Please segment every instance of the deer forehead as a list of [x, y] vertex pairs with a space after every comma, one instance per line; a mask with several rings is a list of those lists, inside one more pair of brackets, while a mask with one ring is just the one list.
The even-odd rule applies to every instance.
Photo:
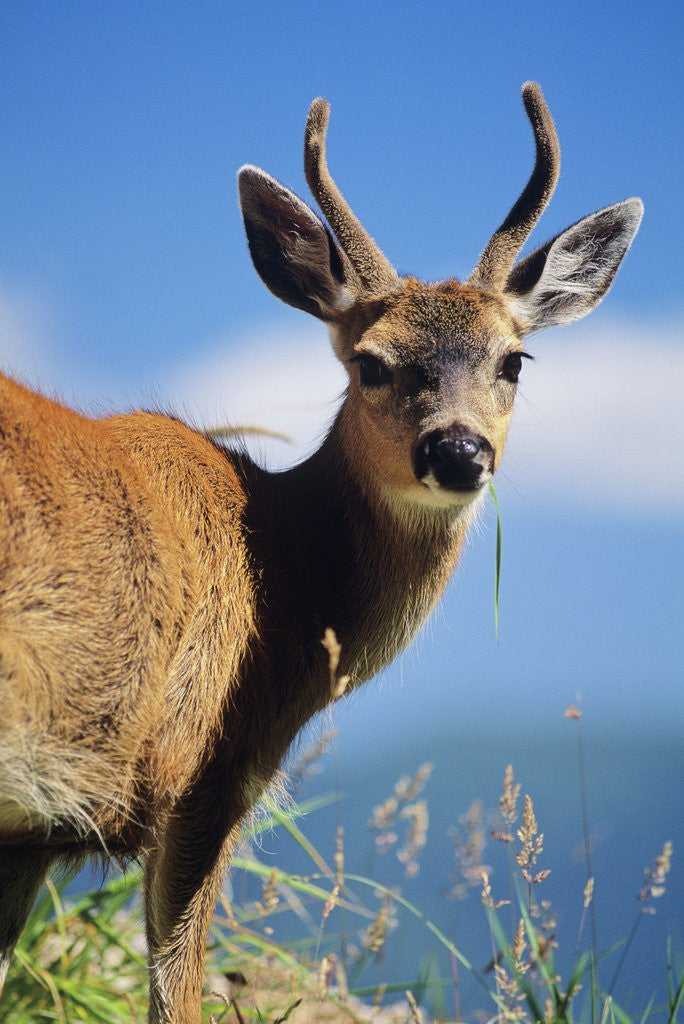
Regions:
[[427, 284], [407, 278], [399, 290], [381, 299], [370, 302], [352, 318], [345, 333], [350, 354], [366, 352], [385, 359], [396, 366], [449, 361], [454, 358], [477, 364], [496, 358], [513, 345], [520, 346], [517, 326], [504, 301], [500, 296], [450, 280], [436, 284]]

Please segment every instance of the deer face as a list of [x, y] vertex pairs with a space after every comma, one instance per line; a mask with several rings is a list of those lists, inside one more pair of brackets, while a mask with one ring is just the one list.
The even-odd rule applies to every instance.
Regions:
[[373, 467], [373, 476], [390, 493], [424, 505], [440, 507], [468, 505], [490, 480], [501, 459], [522, 359], [522, 347], [512, 318], [501, 299], [452, 280], [432, 286], [410, 279], [403, 281], [400, 290], [382, 299], [357, 306], [331, 331], [335, 351], [349, 371], [350, 382], [345, 414], [349, 434], [357, 439], [357, 456]]
[[559, 150], [553, 123], [538, 86], [527, 82], [522, 97], [535, 135], [537, 159], [527, 186], [485, 248], [468, 283], [451, 280], [432, 285], [399, 276], [354, 216], [328, 172], [324, 151], [329, 108], [324, 100], [314, 100], [307, 123], [305, 149], [306, 178], [333, 231], [293, 193], [258, 168], [243, 167], [239, 177], [241, 203], [252, 259], [265, 284], [281, 299], [324, 320], [329, 326], [335, 351], [349, 372], [351, 384], [340, 416], [345, 428], [347, 458], [391, 494], [428, 507], [456, 507], [468, 504], [481, 492], [500, 463], [523, 357], [522, 337], [544, 327], [576, 320], [590, 312], [606, 293], [639, 225], [643, 209], [640, 199], [626, 200], [588, 216], [515, 264], [516, 256], [549, 200], [559, 173]]

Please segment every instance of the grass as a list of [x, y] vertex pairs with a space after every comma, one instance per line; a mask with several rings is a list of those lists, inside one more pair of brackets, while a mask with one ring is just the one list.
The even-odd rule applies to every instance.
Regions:
[[[208, 951], [204, 1020], [210, 1024], [282, 1024], [286, 1021], [374, 1021], [378, 1024], [424, 1024], [423, 1003], [431, 1007], [433, 1021], [481, 1024], [677, 1024], [684, 999], [684, 974], [668, 940], [663, 971], [666, 981], [666, 1001], [656, 1006], [654, 997], [634, 1015], [615, 1001], [616, 986], [635, 949], [644, 915], [655, 914], [657, 901], [665, 896], [673, 845], [666, 841], [648, 869], [638, 894], [639, 908], [629, 933], [604, 951], [598, 945], [581, 708], [573, 705], [564, 714], [575, 723], [584, 859], [585, 887], [569, 970], [563, 981], [555, 955], [561, 944], [556, 911], [543, 891], [551, 869], [543, 864], [544, 844], [531, 795], [525, 794], [520, 813], [521, 788], [510, 765], [506, 766], [496, 815], [486, 815], [479, 800], [470, 805], [454, 831], [457, 875], [450, 894], [458, 899], [480, 897], [482, 929], [488, 934], [492, 960], [479, 969], [462, 949], [394, 884], [345, 869], [345, 830], [338, 824], [331, 858], [326, 859], [300, 827], [302, 818], [340, 800], [339, 792], [297, 801], [285, 815], [275, 804], [264, 800], [263, 814], [246, 835], [217, 908]], [[16, 951], [2, 1003], [4, 1024], [31, 1024], [42, 1021], [144, 1024], [147, 1014], [147, 971], [142, 933], [141, 870], [105, 879], [95, 890], [74, 898], [68, 876], [46, 882]], [[425, 763], [413, 775], [400, 778], [387, 798], [372, 809], [368, 825], [377, 854], [393, 854], [409, 880], [417, 874], [428, 837], [428, 807], [423, 793], [433, 767]], [[268, 865], [259, 854], [259, 837], [270, 829], [289, 834], [308, 866], [303, 874]], [[416, 944], [421, 933], [428, 947], [411, 978], [396, 978], [391, 967], [392, 942], [402, 925]], [[322, 639], [329, 656], [331, 697], [341, 697], [349, 680], [336, 674], [341, 650], [332, 629]], [[296, 790], [325, 753], [329, 737], [323, 737], [295, 765], [290, 776]], [[490, 487], [497, 518], [493, 622], [498, 640], [502, 523], [496, 492]], [[483, 855], [488, 844], [503, 850], [505, 893], [498, 893]], [[469, 978], [477, 995], [472, 1006], [461, 1006], [462, 977]], [[447, 990], [451, 993], [455, 1014], [445, 1013]], [[603, 966], [611, 965], [609, 984], [602, 986]], [[443, 977], [439, 964], [450, 964], [450, 973]]]
[[[481, 901], [480, 921], [492, 951], [489, 965], [478, 964], [393, 884], [345, 867], [345, 834], [339, 825], [331, 839], [330, 857], [318, 850], [302, 828], [303, 818], [340, 799], [337, 793], [300, 800], [287, 815], [267, 802], [265, 812], [235, 859], [230, 883], [217, 908], [209, 950], [204, 1020], [217, 1023], [375, 1020], [379, 1024], [423, 1021], [427, 1006], [432, 1020], [609, 1024], [677, 1024], [684, 992], [684, 978], [669, 943], [662, 968], [667, 994], [661, 1006], [653, 1002], [629, 1014], [614, 998], [621, 976], [638, 951], [641, 923], [665, 895], [672, 849], [666, 842], [645, 875], [633, 929], [607, 950], [598, 948], [594, 913], [592, 864], [584, 793], [585, 864], [586, 882], [576, 935], [561, 935], [556, 911], [545, 894], [550, 868], [544, 860], [544, 839], [531, 796], [523, 793], [510, 765], [505, 769], [499, 807], [492, 816], [477, 801], [460, 819], [455, 841], [458, 896]], [[93, 892], [69, 896], [69, 879], [51, 880], [41, 893], [16, 952], [2, 1004], [5, 1024], [34, 1024], [39, 1021], [142, 1022], [146, 1020], [146, 973], [140, 904], [140, 871], [109, 877]], [[370, 811], [369, 826], [373, 849], [388, 854], [410, 880], [417, 873], [428, 842], [428, 811], [424, 791], [432, 770], [425, 764], [412, 777], [400, 778], [387, 798]], [[288, 834], [308, 868], [299, 874], [270, 865], [259, 849], [259, 837], [272, 828]], [[412, 978], [397, 977], [392, 968], [392, 950], [403, 928], [416, 948], [416, 968]], [[297, 785], [322, 753], [325, 743], [301, 758], [292, 775]], [[573, 707], [567, 713], [577, 729], [581, 784], [584, 788], [581, 712]], [[571, 965], [562, 979], [558, 965], [559, 946]], [[464, 978], [470, 982], [469, 1005], [460, 1006]], [[502, 861], [494, 871], [483, 860]]]

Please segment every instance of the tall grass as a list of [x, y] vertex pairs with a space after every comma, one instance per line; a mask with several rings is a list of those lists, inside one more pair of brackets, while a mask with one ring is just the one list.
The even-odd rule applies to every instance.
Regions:
[[[657, 853], [639, 892], [639, 910], [630, 934], [616, 937], [610, 950], [598, 948], [593, 917], [593, 876], [587, 831], [586, 836], [586, 879], [577, 934], [561, 935], [556, 910], [545, 893], [551, 866], [545, 862], [543, 832], [530, 794], [524, 794], [511, 766], [505, 767], [498, 808], [489, 814], [478, 801], [460, 817], [455, 842], [458, 877], [452, 884], [456, 895], [481, 901], [481, 929], [489, 936], [491, 963], [478, 964], [393, 884], [346, 868], [344, 831], [339, 825], [329, 839], [329, 854], [316, 848], [302, 827], [303, 818], [340, 799], [338, 792], [298, 800], [287, 815], [266, 800], [263, 816], [245, 839], [217, 908], [210, 941], [204, 1019], [208, 1022], [350, 1021], [403, 1022], [433, 1020], [610, 1024], [677, 1024], [684, 992], [684, 978], [669, 945], [662, 965], [667, 994], [661, 1006], [652, 1001], [635, 1015], [624, 1010], [615, 999], [618, 981], [638, 951], [641, 922], [665, 895], [672, 850], [668, 843]], [[146, 971], [139, 892], [140, 870], [106, 878], [94, 891], [78, 895], [68, 878], [52, 879], [41, 893], [15, 955], [1, 1007], [5, 1024], [34, 1024], [39, 1021], [143, 1022], [146, 1018]], [[386, 799], [369, 811], [370, 838], [375, 850], [389, 852], [409, 878], [417, 873], [428, 842], [428, 808], [424, 793], [432, 768], [424, 764], [411, 776], [400, 779]], [[271, 865], [259, 846], [260, 835], [273, 828], [289, 835], [309, 868], [297, 874]], [[415, 949], [416, 968], [410, 977], [398, 977], [392, 966], [393, 944], [404, 929]], [[324, 742], [302, 757], [291, 773], [296, 786], [322, 755]], [[563, 948], [571, 965], [563, 979], [558, 968], [558, 950]], [[505, 869], [493, 872], [484, 859], [500, 856]], [[472, 983], [468, 1005], [460, 1005], [465, 977]], [[581, 738], [580, 712], [569, 708]], [[583, 748], [579, 743], [580, 778], [583, 787]]]

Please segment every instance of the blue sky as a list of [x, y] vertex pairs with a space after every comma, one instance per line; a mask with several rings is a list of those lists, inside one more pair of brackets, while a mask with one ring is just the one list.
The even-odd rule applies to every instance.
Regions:
[[538, 234], [551, 234], [588, 211], [636, 192], [644, 197], [648, 216], [609, 307], [612, 315], [672, 318], [681, 313], [681, 254], [671, 241], [681, 227], [682, 97], [679, 51], [683, 16], [678, 4], [661, 2], [645, 15], [642, 4], [389, 4], [265, 3], [254, 9], [240, 3], [165, 4], [9, 3], [2, 4], [2, 246], [0, 273], [5, 288], [34, 288], [54, 315], [54, 332], [84, 381], [106, 370], [120, 380], [139, 369], [145, 377], [163, 360], [201, 349], [218, 332], [280, 315], [245, 259], [234, 189], [234, 172], [242, 162], [256, 162], [304, 193], [301, 153], [302, 122], [312, 96], [323, 94], [332, 101], [331, 161], [354, 206], [398, 267], [429, 277], [468, 273], [491, 230], [509, 207], [529, 169], [531, 141], [518, 93], [525, 78], [540, 80], [558, 124], [563, 152], [562, 181]]
[[[301, 160], [303, 124], [310, 99], [321, 93], [333, 103], [329, 147], [332, 168], [359, 215], [397, 266], [430, 278], [467, 274], [526, 179], [532, 160], [532, 138], [520, 101], [520, 84], [529, 77], [541, 82], [558, 126], [563, 156], [560, 185], [532, 241], [538, 242], [601, 205], [638, 193], [647, 205], [643, 226], [607, 300], [587, 321], [530, 339], [536, 362], [526, 365], [509, 450], [498, 482], [507, 531], [500, 649], [520, 668], [510, 625], [519, 608], [531, 622], [541, 607], [559, 607], [560, 621], [590, 616], [557, 640], [571, 655], [578, 631], [623, 618], [624, 632], [597, 649], [593, 671], [617, 665], [633, 636], [658, 636], [638, 651], [659, 677], [663, 728], [672, 723], [672, 701], [682, 710], [681, 535], [684, 487], [680, 384], [684, 370], [682, 274], [682, 77], [679, 54], [683, 16], [680, 5], [661, 3], [644, 15], [642, 5], [460, 4], [263, 4], [256, 10], [240, 3], [93, 5], [8, 2], [0, 8], [1, 65], [0, 355], [6, 368], [87, 410], [150, 403], [172, 405], [199, 422], [254, 422], [289, 430], [301, 446], [270, 451], [274, 464], [290, 461], [322, 434], [345, 382], [320, 324], [274, 301], [250, 266], [235, 194], [235, 172], [244, 161], [259, 164], [306, 196]], [[479, 558], [491, 586], [491, 515], [470, 550], [446, 604], [475, 615], [472, 630], [493, 658], [490, 607], [480, 609], [467, 589]], [[437, 621], [421, 648], [421, 663], [441, 662], [451, 642]], [[640, 722], [646, 701], [636, 685], [619, 684], [621, 699]], [[577, 555], [532, 581], [529, 558], [550, 567], [568, 547], [577, 547]], [[584, 572], [599, 561], [593, 594], [577, 591]], [[523, 559], [527, 518], [534, 522], [535, 549]], [[657, 552], [639, 562], [640, 549]]]
[[680, 733], [684, 716], [682, 540], [684, 433], [680, 420], [684, 369], [682, 68], [683, 7], [675, 3], [373, 3], [55, 3], [6, 0], [0, 7], [0, 357], [5, 367], [86, 410], [154, 402], [172, 405], [204, 423], [226, 420], [282, 425], [306, 447], [325, 428], [343, 384], [322, 327], [270, 297], [249, 262], [236, 200], [235, 171], [244, 162], [259, 164], [306, 197], [301, 158], [304, 119], [311, 98], [324, 94], [333, 104], [328, 151], [333, 172], [358, 214], [398, 268], [429, 278], [466, 274], [528, 177], [533, 139], [519, 99], [523, 80], [539, 80], [557, 123], [563, 156], [560, 185], [533, 239], [538, 243], [594, 209], [639, 194], [647, 206], [643, 226], [607, 300], [585, 323], [530, 339], [536, 362], [526, 367], [509, 452], [498, 484], [505, 525], [500, 643], [494, 641], [491, 605], [494, 536], [491, 513], [484, 518], [439, 612], [414, 651], [339, 716], [352, 732], [352, 756], [371, 748], [380, 719], [394, 740], [429, 748], [436, 728], [501, 729], [552, 727], [578, 689], [602, 729], [657, 735]]

